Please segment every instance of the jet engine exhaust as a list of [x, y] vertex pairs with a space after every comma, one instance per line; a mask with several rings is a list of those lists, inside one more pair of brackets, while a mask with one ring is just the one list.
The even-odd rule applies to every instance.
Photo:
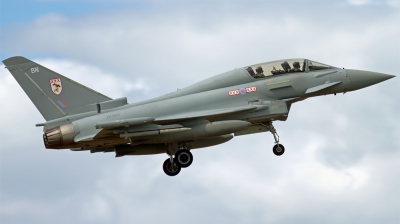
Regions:
[[75, 134], [73, 125], [70, 122], [69, 124], [65, 124], [55, 128], [49, 130], [44, 133], [43, 136], [44, 144], [47, 149], [58, 149], [62, 147], [63, 146], [68, 145], [74, 143], [74, 138]]

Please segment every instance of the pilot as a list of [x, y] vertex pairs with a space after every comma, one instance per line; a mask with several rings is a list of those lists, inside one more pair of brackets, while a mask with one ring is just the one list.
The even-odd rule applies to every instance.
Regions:
[[291, 72], [292, 70], [288, 62], [286, 61], [284, 61], [281, 65], [284, 70], [285, 73]]
[[261, 66], [258, 66], [256, 69], [256, 76], [255, 74], [254, 78], [261, 78], [265, 77], [263, 73], [263, 70]]
[[246, 69], [251, 76], [254, 77], [255, 77], [255, 75], [254, 70], [250, 67], [246, 68]]
[[300, 63], [299, 62], [295, 62], [293, 63], [293, 67], [292, 71], [295, 72], [300, 72], [301, 71], [300, 67]]

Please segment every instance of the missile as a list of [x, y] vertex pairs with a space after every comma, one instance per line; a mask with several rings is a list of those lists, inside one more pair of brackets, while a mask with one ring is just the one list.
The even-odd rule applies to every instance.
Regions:
[[251, 125], [248, 121], [235, 120], [230, 120], [226, 121], [207, 122], [187, 127], [192, 129], [183, 131], [177, 132], [166, 132], [162, 134], [161, 133], [158, 136], [157, 130], [147, 134], [157, 134], [157, 135], [145, 135], [139, 134], [140, 132], [135, 133], [131, 133], [121, 134], [120, 137], [131, 137], [131, 140], [139, 136], [146, 136], [146, 142], [157, 143], [174, 142], [181, 141], [198, 139], [229, 134], [246, 129]]
[[126, 133], [120, 134], [120, 137], [123, 138], [134, 137], [149, 136], [165, 134], [181, 132], [189, 131], [192, 129], [190, 128], [176, 128], [172, 129], [167, 129], [157, 130], [138, 132], [130, 133]]
[[119, 127], [125, 126], [126, 127], [137, 125], [145, 124], [151, 122], [155, 120], [156, 119], [148, 117], [144, 117], [142, 118], [136, 118], [121, 120], [109, 121], [105, 121], [97, 123], [95, 126], [96, 129], [105, 128], [105, 129]]

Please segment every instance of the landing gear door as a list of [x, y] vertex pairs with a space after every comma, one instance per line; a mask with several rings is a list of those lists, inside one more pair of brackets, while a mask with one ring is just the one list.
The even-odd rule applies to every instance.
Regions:
[[288, 114], [288, 109], [287, 104], [286, 102], [281, 100], [276, 100], [278, 101], [274, 101], [267, 103], [269, 112], [271, 114], [281, 115]]
[[289, 110], [288, 106], [286, 101], [281, 100], [271, 101], [256, 100], [252, 101], [249, 101], [249, 104], [256, 105], [264, 105], [268, 106], [267, 111], [266, 113], [269, 115], [284, 115], [288, 114]]

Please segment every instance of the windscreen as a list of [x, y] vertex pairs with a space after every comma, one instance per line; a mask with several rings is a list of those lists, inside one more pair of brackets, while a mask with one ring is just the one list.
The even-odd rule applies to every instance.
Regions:
[[308, 67], [310, 71], [319, 70], [328, 69], [335, 68], [332, 66], [328, 65], [313, 61], [309, 60], [308, 61]]

